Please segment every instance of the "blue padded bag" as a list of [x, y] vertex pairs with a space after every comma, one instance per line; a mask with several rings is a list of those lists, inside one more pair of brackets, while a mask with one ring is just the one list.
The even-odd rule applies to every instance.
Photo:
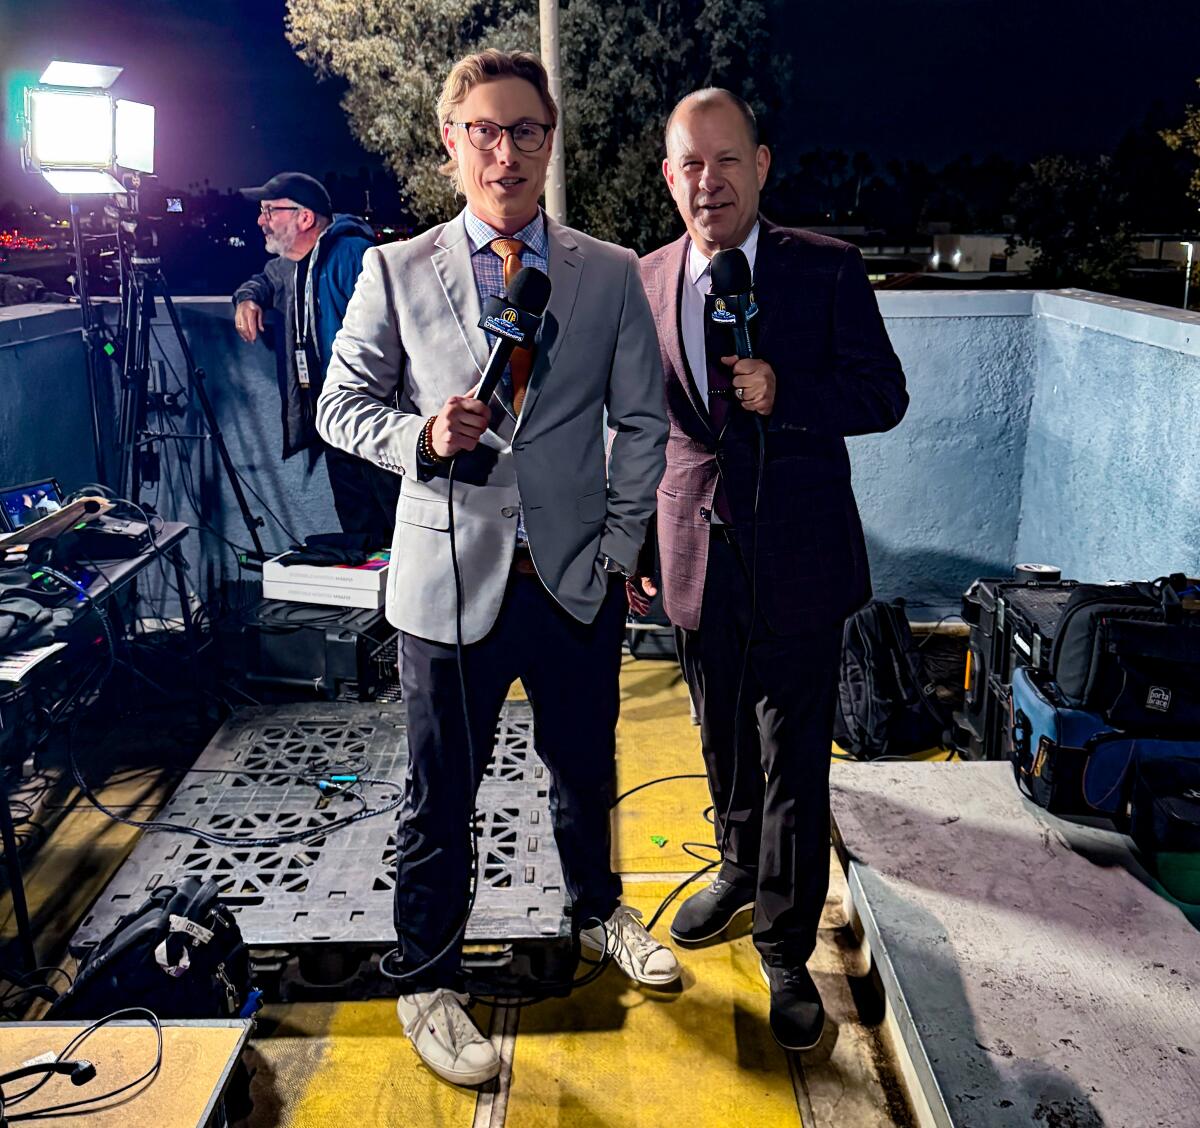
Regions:
[[[1109, 736], [1125, 742], [1125, 738], [1110, 727], [1099, 714], [1056, 702], [1038, 682], [1029, 667], [1018, 667], [1012, 674], [1010, 705], [1010, 752], [1018, 785], [1037, 804], [1055, 813], [1066, 814], [1096, 813], [1085, 796], [1084, 785], [1085, 768], [1099, 737]], [[1111, 780], [1102, 774], [1093, 795], [1112, 799], [1104, 795]], [[1106, 765], [1119, 761], [1120, 753], [1106, 749], [1102, 759]]]
[[1011, 706], [1012, 757], [1019, 786], [1038, 804], [1058, 814], [1102, 815], [1123, 822], [1127, 814], [1135, 771], [1150, 762], [1175, 760], [1200, 760], [1200, 740], [1134, 736], [1111, 728], [1098, 713], [1062, 705], [1053, 683], [1043, 684], [1029, 667], [1021, 667], [1013, 672]]

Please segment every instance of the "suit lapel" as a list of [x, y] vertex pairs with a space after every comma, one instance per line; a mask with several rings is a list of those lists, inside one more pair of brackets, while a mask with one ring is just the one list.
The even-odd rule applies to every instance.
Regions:
[[486, 365], [489, 349], [486, 333], [477, 326], [481, 316], [481, 306], [471, 261], [471, 247], [466, 231], [464, 216], [461, 212], [458, 217], [447, 223], [437, 241], [432, 263], [450, 308], [456, 319], [461, 336], [480, 374]]
[[672, 358], [681, 382], [692, 404], [704, 425], [715, 434], [705, 398], [701, 396], [683, 346], [683, 297], [684, 287], [690, 284], [687, 267], [691, 246], [691, 238], [684, 236], [679, 249], [677, 265], [671, 264], [667, 279], [672, 289], [672, 300], [669, 308], [673, 315], [670, 320], [675, 352]]
[[771, 333], [777, 311], [788, 288], [780, 229], [760, 216], [760, 227], [754, 273], [754, 288], [761, 301], [760, 307], [762, 320], [758, 333], [758, 352], [765, 356], [770, 355]]
[[574, 236], [570, 230], [546, 216], [544, 221], [546, 228], [551, 295], [544, 319], [521, 415], [522, 420], [532, 411], [547, 380], [552, 379], [553, 367], [574, 309], [585, 264], [585, 259]]
[[683, 286], [687, 284], [686, 268], [691, 242], [686, 234], [666, 249], [666, 253], [652, 273], [644, 275], [644, 283], [655, 318], [661, 344], [670, 369], [666, 379], [676, 379], [705, 427], [711, 431], [711, 421], [686, 359], [682, 331], [682, 308]]

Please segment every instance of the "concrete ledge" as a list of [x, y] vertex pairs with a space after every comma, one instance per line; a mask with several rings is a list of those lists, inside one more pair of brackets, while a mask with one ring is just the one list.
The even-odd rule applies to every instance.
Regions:
[[1081, 328], [1109, 334], [1123, 339], [1167, 349], [1191, 356], [1200, 356], [1200, 313], [1086, 291], [1068, 290], [1035, 292], [1032, 310], [1035, 317], [1067, 322]]
[[77, 306], [61, 304], [39, 303], [0, 307], [0, 347], [30, 345], [50, 338], [79, 332], [81, 324], [80, 311]]
[[881, 312], [886, 319], [915, 318], [962, 318], [1008, 316], [1029, 316], [1033, 308], [1034, 290], [1011, 290], [897, 291], [883, 290], [876, 293]]
[[1099, 866], [1073, 850], [1056, 823], [1020, 798], [1008, 764], [835, 764], [831, 784], [836, 839], [847, 866], [851, 898], [887, 995], [897, 1049], [907, 1061], [914, 1106], [923, 1125], [1002, 1126], [1173, 1128], [1193, 1121], [1200, 1096], [1200, 937], [1176, 907], [1156, 895], [1119, 866]]

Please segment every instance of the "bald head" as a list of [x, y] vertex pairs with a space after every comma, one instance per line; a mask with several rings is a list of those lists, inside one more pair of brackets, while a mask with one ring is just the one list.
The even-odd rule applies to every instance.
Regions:
[[691, 93], [677, 104], [667, 123], [663, 172], [673, 198], [696, 247], [709, 258], [719, 250], [740, 247], [757, 219], [760, 194], [770, 165], [770, 151], [758, 142], [754, 113], [744, 101], [728, 91], [714, 88]]
[[717, 106], [731, 107], [741, 116], [751, 148], [757, 147], [759, 142], [757, 122], [753, 109], [747, 102], [732, 92], [723, 88], [711, 87], [695, 91], [687, 95], [677, 103], [668, 118], [665, 129], [665, 147], [670, 151], [673, 127], [679, 115], [700, 111]]

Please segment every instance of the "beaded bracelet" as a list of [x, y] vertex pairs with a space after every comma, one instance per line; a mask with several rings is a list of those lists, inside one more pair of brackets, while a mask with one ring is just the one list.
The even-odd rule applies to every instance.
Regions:
[[428, 418], [421, 432], [418, 443], [418, 456], [432, 462], [441, 463], [450, 460], [435, 451], [432, 441], [432, 433], [437, 415]]

